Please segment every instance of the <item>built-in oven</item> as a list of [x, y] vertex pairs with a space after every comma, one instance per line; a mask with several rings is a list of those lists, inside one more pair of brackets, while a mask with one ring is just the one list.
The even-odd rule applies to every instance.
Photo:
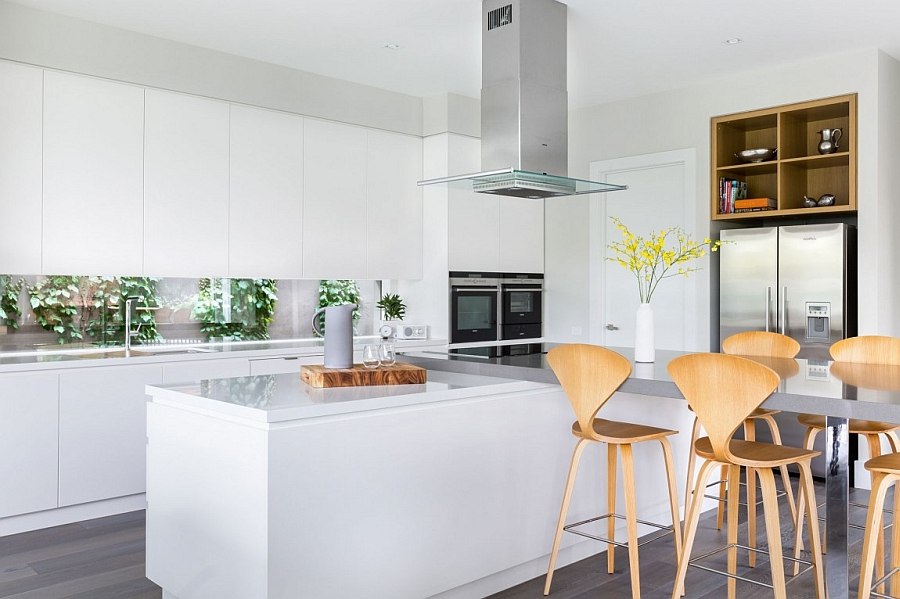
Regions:
[[500, 338], [504, 340], [540, 338], [542, 334], [542, 309], [543, 275], [531, 273], [505, 273], [501, 280], [501, 299]]
[[492, 272], [475, 273], [467, 272], [450, 272], [450, 343], [466, 343], [486, 341], [496, 341], [498, 337], [499, 295], [500, 293], [500, 274]]

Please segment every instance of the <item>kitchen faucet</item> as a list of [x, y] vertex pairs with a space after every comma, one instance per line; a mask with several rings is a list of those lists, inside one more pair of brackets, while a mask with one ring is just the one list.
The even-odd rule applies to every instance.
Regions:
[[125, 299], [125, 329], [124, 344], [125, 356], [130, 358], [131, 346], [131, 339], [139, 334], [141, 324], [139, 323], [136, 329], [132, 331], [132, 306], [135, 301], [144, 303], [145, 299], [143, 296], [130, 296]]

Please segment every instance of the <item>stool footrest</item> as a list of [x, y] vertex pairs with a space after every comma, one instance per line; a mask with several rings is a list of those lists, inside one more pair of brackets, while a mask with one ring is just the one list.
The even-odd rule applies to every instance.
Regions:
[[[628, 547], [628, 543], [620, 542], [608, 538], [577, 530], [573, 530], [573, 528], [601, 520], [612, 518], [623, 520], [628, 520], [625, 516], [615, 513], [609, 513], [563, 526], [564, 531], [619, 547]], [[659, 529], [664, 532], [649, 539], [638, 543], [638, 547], [642, 546], [660, 539], [670, 534], [674, 534], [674, 527], [670, 525], [664, 525], [639, 519], [635, 519], [637, 523], [653, 527]]]
[[876, 592], [874, 589], [879, 586], [886, 582], [900, 570], [900, 568], [894, 568], [872, 584], [870, 591], [870, 595], [876, 597], [886, 599], [894, 599], [894, 596], [880, 593]]
[[[769, 555], [768, 551], [740, 544], [730, 544], [713, 550], [687, 561], [689, 566], [728, 577], [772, 589], [775, 588], [771, 584], [730, 573], [696, 563], [695, 562], [705, 559], [732, 548], [738, 548], [762, 554]], [[807, 566], [796, 575], [786, 582], [791, 582], [801, 575], [812, 569], [813, 565], [810, 561], [783, 555], [783, 559], [804, 564]]]

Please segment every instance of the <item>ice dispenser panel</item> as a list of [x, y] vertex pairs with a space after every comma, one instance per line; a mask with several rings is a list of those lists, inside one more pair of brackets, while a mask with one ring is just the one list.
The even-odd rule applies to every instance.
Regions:
[[807, 331], [806, 336], [808, 340], [828, 342], [830, 339], [830, 320], [831, 304], [828, 302], [806, 302]]

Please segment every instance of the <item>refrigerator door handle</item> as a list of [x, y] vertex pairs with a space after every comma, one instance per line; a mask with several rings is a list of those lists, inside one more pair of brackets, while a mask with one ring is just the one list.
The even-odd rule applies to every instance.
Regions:
[[766, 289], [766, 294], [765, 317], [765, 331], [770, 333], [770, 325], [771, 299], [772, 287], [768, 286]]
[[780, 304], [781, 312], [781, 335], [787, 335], [787, 327], [786, 323], [787, 313], [786, 306], [787, 298], [787, 294], [788, 288], [785, 286], [783, 289], [783, 293]]

